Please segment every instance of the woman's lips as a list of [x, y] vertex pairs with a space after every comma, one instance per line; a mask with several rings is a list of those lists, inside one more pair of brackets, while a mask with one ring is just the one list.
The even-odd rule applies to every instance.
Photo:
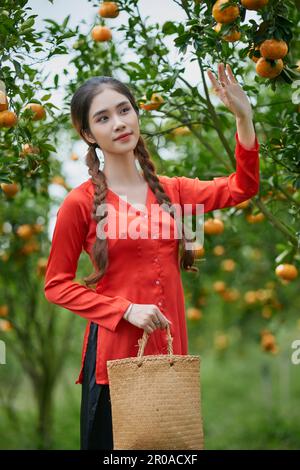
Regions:
[[124, 141], [128, 139], [133, 135], [131, 134], [129, 134], [125, 136], [120, 138], [116, 139], [116, 141]]

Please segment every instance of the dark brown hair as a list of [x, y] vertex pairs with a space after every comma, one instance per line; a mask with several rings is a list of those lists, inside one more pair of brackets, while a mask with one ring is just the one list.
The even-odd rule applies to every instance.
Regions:
[[[89, 169], [89, 173], [95, 186], [94, 201], [91, 217], [98, 223], [106, 216], [106, 213], [97, 216], [97, 207], [106, 202], [107, 184], [105, 175], [100, 168], [100, 162], [96, 152], [96, 148], [99, 144], [90, 144], [83, 134], [83, 131], [90, 133], [88, 118], [90, 106], [95, 96], [100, 93], [106, 88], [110, 88], [127, 97], [139, 117], [139, 109], [133, 95], [130, 90], [125, 84], [114, 78], [107, 76], [96, 76], [87, 80], [77, 89], [72, 98], [71, 103], [71, 117], [73, 126], [83, 139], [89, 146], [85, 161]], [[171, 207], [172, 203], [161, 184], [157, 175], [154, 163], [151, 159], [143, 138], [140, 136], [134, 151], [143, 172], [143, 175], [156, 197], [158, 203], [170, 208], [170, 214], [174, 218], [175, 214], [175, 210]], [[92, 248], [92, 256], [97, 270], [84, 280], [87, 286], [96, 284], [105, 273], [108, 264], [107, 239], [102, 239], [96, 236], [96, 240]], [[197, 272], [198, 268], [192, 266], [195, 258], [195, 254], [193, 250], [187, 250], [185, 244], [186, 240], [183, 231], [183, 224], [181, 224], [182, 228], [182, 242], [183, 250], [180, 261], [180, 266], [187, 271], [193, 271]]]

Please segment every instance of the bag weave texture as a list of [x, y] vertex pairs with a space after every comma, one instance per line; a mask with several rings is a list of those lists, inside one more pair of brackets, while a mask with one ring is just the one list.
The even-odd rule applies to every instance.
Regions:
[[166, 329], [168, 345], [168, 354], [143, 356], [143, 354], [149, 335], [145, 330], [142, 338], [138, 340], [139, 346], [137, 357], [133, 357], [107, 361], [107, 367], [109, 382], [112, 415], [114, 450], [140, 449], [165, 450], [202, 450], [204, 446], [203, 423], [201, 409], [200, 369], [201, 357], [194, 355], [173, 355], [172, 341], [169, 324]]

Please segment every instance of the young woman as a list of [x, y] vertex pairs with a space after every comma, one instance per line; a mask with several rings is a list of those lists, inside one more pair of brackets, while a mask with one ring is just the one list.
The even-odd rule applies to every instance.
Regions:
[[[192, 214], [196, 214], [196, 204], [203, 204], [204, 212], [236, 205], [256, 194], [259, 188], [259, 144], [253, 128], [251, 106], [246, 95], [234, 77], [228, 65], [226, 72], [223, 64], [218, 64], [218, 81], [210, 70], [208, 75], [218, 96], [236, 117], [237, 130], [235, 134], [236, 172], [207, 181], [197, 178], [161, 176], [157, 174], [139, 129], [139, 109], [132, 94], [126, 85], [111, 77], [95, 77], [88, 80], [76, 90], [71, 102], [71, 114], [73, 125], [82, 138], [89, 146], [86, 158], [90, 178], [69, 192], [58, 211], [45, 278], [45, 295], [48, 300], [65, 308], [87, 320], [83, 344], [81, 370], [76, 383], [82, 384], [81, 420], [81, 449], [113, 449], [113, 435], [109, 385], [106, 360], [137, 356], [138, 342], [144, 330], [150, 334], [144, 354], [167, 354], [166, 326], [169, 322], [174, 354], [189, 354], [183, 290], [179, 268], [195, 272], [193, 249], [188, 249], [183, 231], [179, 237], [173, 206], [191, 204]], [[88, 253], [95, 271], [84, 280], [85, 285], [74, 281], [79, 257], [83, 249]], [[104, 168], [100, 169], [96, 146], [102, 150], [104, 157]], [[165, 227], [169, 224], [173, 236], [162, 237]], [[132, 226], [139, 229], [140, 236], [133, 235]], [[179, 238], [182, 242], [179, 263]], [[116, 224], [119, 231], [110, 230]], [[104, 221], [107, 232], [102, 227]]]

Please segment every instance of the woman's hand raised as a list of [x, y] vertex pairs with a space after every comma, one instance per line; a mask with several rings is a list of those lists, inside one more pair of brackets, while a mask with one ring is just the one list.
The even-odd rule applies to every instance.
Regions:
[[226, 73], [223, 63], [218, 63], [218, 76], [219, 82], [215, 77], [213, 73], [210, 69], [206, 72], [212, 83], [213, 88], [216, 94], [224, 104], [237, 118], [252, 117], [252, 109], [251, 104], [246, 94], [235, 78], [229, 64], [226, 64]]

